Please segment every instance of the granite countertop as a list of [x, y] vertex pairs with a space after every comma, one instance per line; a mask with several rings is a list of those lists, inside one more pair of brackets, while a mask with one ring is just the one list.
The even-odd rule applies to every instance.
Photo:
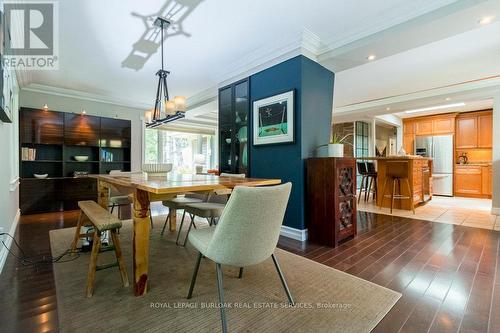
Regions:
[[471, 163], [462, 164], [456, 163], [456, 166], [460, 166], [464, 167], [471, 166], [491, 166], [492, 164], [492, 162], [469, 162]]
[[420, 155], [403, 155], [405, 156], [393, 155], [395, 156], [379, 157], [359, 157], [355, 159], [366, 160], [418, 160], [416, 159], [423, 160], [432, 160], [432, 158], [419, 156]]

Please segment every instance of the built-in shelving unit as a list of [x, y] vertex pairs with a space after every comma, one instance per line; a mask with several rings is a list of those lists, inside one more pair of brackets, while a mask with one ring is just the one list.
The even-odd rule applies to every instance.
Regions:
[[[21, 179], [20, 204], [22, 214], [73, 209], [77, 208], [77, 200], [96, 200], [97, 192], [95, 179], [84, 177], [74, 178], [75, 172], [83, 172], [92, 174], [107, 173], [112, 170], [130, 171], [131, 163], [131, 150], [130, 146], [131, 132], [131, 124], [129, 120], [116, 119], [70, 113], [26, 108], [21, 108], [19, 137], [20, 147], [20, 175]], [[26, 149], [36, 149], [36, 154], [29, 156], [35, 160], [25, 160], [22, 153]], [[89, 156], [87, 161], [77, 161], [74, 156]], [[48, 174], [47, 178], [43, 179], [35, 178], [34, 174]]]

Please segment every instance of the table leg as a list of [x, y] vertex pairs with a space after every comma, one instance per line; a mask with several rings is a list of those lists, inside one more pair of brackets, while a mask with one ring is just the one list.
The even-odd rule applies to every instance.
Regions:
[[99, 205], [107, 210], [109, 209], [109, 203], [110, 191], [109, 187], [105, 185], [106, 184], [99, 180], [98, 183], [98, 203]]
[[136, 189], [134, 194], [133, 215], [134, 228], [133, 241], [133, 264], [134, 292], [135, 296], [145, 295], [147, 291], [148, 269], [149, 247], [150, 223], [149, 217], [150, 211], [150, 202], [149, 193], [142, 190]]
[[172, 210], [170, 213], [169, 229], [170, 231], [174, 231], [176, 230], [177, 212], [176, 210]]

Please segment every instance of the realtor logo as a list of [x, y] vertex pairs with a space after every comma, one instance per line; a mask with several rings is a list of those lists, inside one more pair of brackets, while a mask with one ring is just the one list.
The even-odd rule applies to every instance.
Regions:
[[5, 51], [5, 56], [3, 60], [4, 67], [19, 70], [54, 70], [58, 69], [58, 3], [51, 1], [6, 1], [4, 5], [5, 16], [4, 35]]

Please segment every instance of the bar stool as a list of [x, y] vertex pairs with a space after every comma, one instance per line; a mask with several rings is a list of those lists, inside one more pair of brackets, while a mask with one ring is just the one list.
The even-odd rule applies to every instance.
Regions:
[[367, 183], [368, 185], [367, 171], [366, 162], [356, 162], [358, 174], [362, 176], [361, 182], [360, 185], [358, 200], [358, 205], [360, 202], [363, 191], [366, 193]]
[[[410, 205], [414, 215], [415, 213], [413, 195], [410, 184], [409, 179], [409, 161], [386, 161], [386, 176], [382, 190], [382, 197], [380, 202], [379, 209], [383, 208], [382, 207], [383, 201], [386, 197], [391, 199], [391, 204], [390, 209], [391, 215], [393, 211], [394, 200], [398, 199], [399, 200], [410, 199]], [[401, 181], [406, 183], [409, 195], [410, 196], [402, 195], [401, 192]], [[385, 193], [386, 187], [389, 180], [393, 181], [392, 182], [392, 190], [390, 195]], [[398, 184], [399, 189], [400, 193], [396, 195], [396, 184]]]
[[369, 183], [368, 190], [365, 194], [365, 201], [367, 201], [367, 193], [368, 195], [368, 200], [371, 191], [373, 194], [373, 198], [376, 202], [378, 189], [377, 186], [377, 172], [375, 167], [375, 163], [371, 162], [366, 162], [367, 176], [369, 180]]

